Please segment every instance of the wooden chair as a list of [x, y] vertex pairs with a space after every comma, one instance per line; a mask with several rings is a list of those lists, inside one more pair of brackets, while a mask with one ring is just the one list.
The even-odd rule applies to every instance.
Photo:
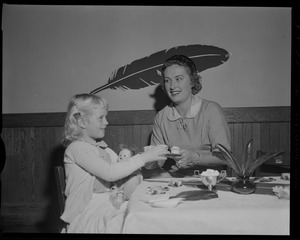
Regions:
[[60, 214], [62, 215], [64, 211], [66, 197], [65, 194], [65, 186], [66, 188], [65, 177], [64, 168], [61, 166], [56, 166], [55, 169], [55, 175], [57, 190], [58, 195], [59, 205]]

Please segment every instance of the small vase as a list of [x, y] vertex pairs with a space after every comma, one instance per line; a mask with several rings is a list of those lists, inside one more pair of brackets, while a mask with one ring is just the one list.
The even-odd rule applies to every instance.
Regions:
[[242, 176], [244, 177], [238, 177], [238, 179], [232, 183], [232, 190], [237, 193], [244, 194], [250, 194], [255, 192], [256, 186], [250, 179], [250, 177], [246, 176]]

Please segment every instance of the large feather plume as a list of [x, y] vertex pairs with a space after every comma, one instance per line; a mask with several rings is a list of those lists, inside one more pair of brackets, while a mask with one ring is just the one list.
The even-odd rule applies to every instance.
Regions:
[[185, 55], [191, 58], [195, 63], [197, 67], [198, 72], [201, 72], [209, 68], [215, 67], [220, 65], [228, 60], [229, 54], [226, 50], [213, 46], [194, 44], [196, 45], [181, 46], [175, 47], [167, 50], [163, 50], [155, 53], [149, 56], [136, 60], [129, 64], [124, 66], [113, 72], [112, 76], [108, 79], [108, 83], [98, 88], [94, 89], [91, 93], [94, 94], [106, 89], [119, 89], [117, 88], [126, 89], [138, 89], [150, 86], [157, 84], [161, 82], [161, 75], [160, 70], [165, 60], [174, 55]]

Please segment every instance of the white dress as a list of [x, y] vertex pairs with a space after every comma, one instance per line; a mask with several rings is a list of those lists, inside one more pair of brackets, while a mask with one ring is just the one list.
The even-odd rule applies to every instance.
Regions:
[[[96, 154], [94, 152], [99, 153], [99, 147], [82, 142], [77, 142], [78, 148], [73, 144], [73, 151], [69, 152], [67, 151], [65, 155], [65, 161], [66, 175], [69, 182], [67, 180], [67, 202], [69, 199], [69, 205], [66, 204], [65, 211], [61, 219], [70, 224], [67, 229], [67, 233], [121, 233], [123, 225], [125, 212], [128, 201], [124, 201], [118, 210], [113, 206], [109, 199], [111, 192], [109, 191], [98, 193], [91, 192], [91, 197], [86, 200], [84, 197], [92, 191], [93, 179], [96, 178], [79, 166], [84, 164], [84, 162], [93, 160], [91, 169], [98, 167], [98, 172], [103, 172], [102, 175], [113, 175], [117, 178], [122, 178], [132, 171], [144, 165], [141, 159], [137, 156], [133, 157], [129, 160], [125, 162], [121, 162], [119, 166], [115, 167], [109, 164]], [[105, 151], [109, 154], [111, 162], [117, 162], [118, 155], [110, 149], [106, 147]], [[86, 206], [83, 205], [88, 201]]]
[[121, 233], [124, 219], [124, 215], [127, 205], [127, 201], [122, 204], [119, 210], [117, 210], [114, 208], [109, 200], [110, 192], [100, 193], [101, 194], [94, 193], [92, 199], [84, 211], [73, 220], [70, 224], [67, 231], [69, 233]]

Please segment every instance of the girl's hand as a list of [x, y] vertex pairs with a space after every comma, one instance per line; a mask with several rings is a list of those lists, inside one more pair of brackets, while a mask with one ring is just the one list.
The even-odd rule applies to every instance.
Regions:
[[188, 168], [194, 166], [197, 162], [198, 154], [192, 150], [182, 149], [180, 151], [181, 156], [175, 157], [173, 158], [176, 162], [177, 167], [180, 168]]
[[149, 148], [144, 152], [140, 154], [140, 155], [146, 164], [148, 162], [157, 161], [165, 160], [168, 158], [164, 155], [171, 152], [168, 151], [168, 146], [160, 145], [157, 146], [154, 146], [150, 148]]

